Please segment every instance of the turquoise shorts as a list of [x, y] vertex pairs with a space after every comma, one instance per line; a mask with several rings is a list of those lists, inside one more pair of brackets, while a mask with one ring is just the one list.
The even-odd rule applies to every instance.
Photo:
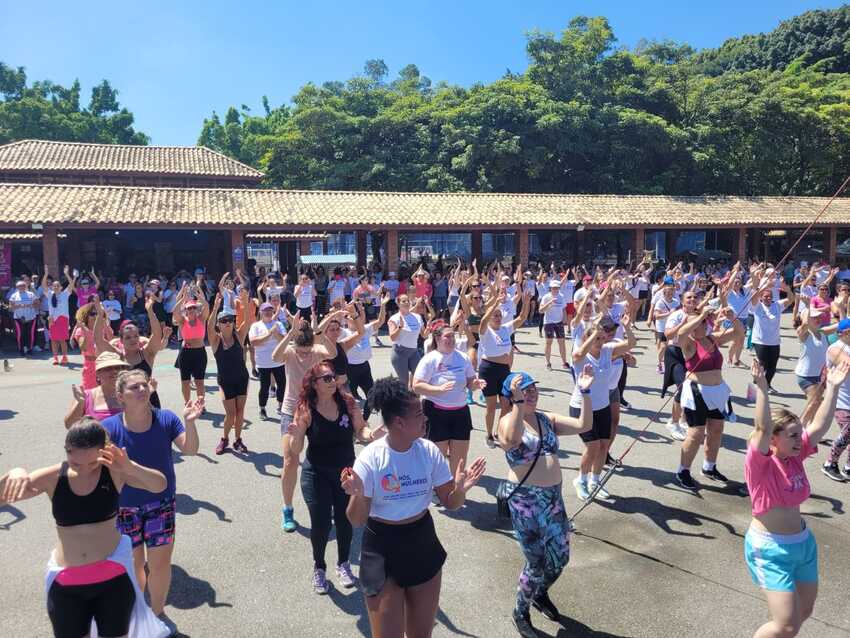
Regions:
[[745, 554], [747, 565], [754, 583], [764, 590], [790, 592], [796, 591], [796, 582], [818, 582], [817, 545], [814, 536], [808, 529], [803, 529], [799, 534], [787, 535], [772, 534], [750, 527], [746, 534], [745, 541]]

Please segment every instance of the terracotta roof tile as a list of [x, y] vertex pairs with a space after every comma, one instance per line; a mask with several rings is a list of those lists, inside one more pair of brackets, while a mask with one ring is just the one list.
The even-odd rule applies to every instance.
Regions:
[[173, 147], [77, 143], [36, 140], [23, 140], [0, 146], [0, 172], [38, 172], [42, 173], [87, 172], [99, 174], [159, 174], [173, 176], [196, 176], [260, 180], [264, 173], [205, 147]]
[[[306, 230], [311, 229], [334, 232], [357, 227], [431, 227], [480, 228], [514, 226], [563, 228], [580, 225], [590, 227], [699, 227], [753, 225], [782, 227], [809, 224], [828, 198], [800, 197], [710, 197], [421, 193], [172, 188], [22, 184], [0, 184], [0, 224], [18, 225], [35, 223], [129, 225], [147, 224], [196, 226], [213, 225]], [[850, 225], [850, 198], [840, 198], [830, 208], [819, 223]]]

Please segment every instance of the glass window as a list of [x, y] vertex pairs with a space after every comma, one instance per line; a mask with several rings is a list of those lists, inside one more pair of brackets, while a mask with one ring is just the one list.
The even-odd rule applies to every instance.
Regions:
[[552, 261], [574, 263], [576, 259], [576, 232], [571, 230], [566, 231], [554, 230], [540, 230], [529, 232], [529, 260], [548, 264]]
[[644, 249], [650, 252], [653, 259], [657, 261], [667, 261], [666, 239], [667, 235], [666, 231], [660, 230], [662, 231], [647, 231], [645, 234]]
[[503, 233], [498, 233], [484, 232], [482, 235], [482, 256], [484, 261], [505, 260], [509, 260], [515, 256], [515, 233], [511, 232]]
[[449, 259], [459, 257], [465, 260], [470, 260], [472, 250], [471, 233], [411, 233], [399, 232], [399, 261], [410, 263], [417, 262], [423, 257], [435, 259], [439, 256]]
[[344, 233], [332, 233], [328, 235], [327, 244], [327, 255], [352, 255], [356, 253], [356, 233], [352, 232]]
[[630, 259], [633, 245], [633, 232], [628, 230], [592, 230], [587, 233], [585, 249], [593, 265], [611, 265], [624, 264]]

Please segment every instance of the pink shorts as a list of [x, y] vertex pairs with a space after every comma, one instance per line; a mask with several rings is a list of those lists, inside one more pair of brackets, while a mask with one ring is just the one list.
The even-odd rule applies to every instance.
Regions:
[[70, 336], [70, 329], [69, 318], [65, 316], [57, 316], [50, 324], [49, 332], [51, 341], [67, 341]]

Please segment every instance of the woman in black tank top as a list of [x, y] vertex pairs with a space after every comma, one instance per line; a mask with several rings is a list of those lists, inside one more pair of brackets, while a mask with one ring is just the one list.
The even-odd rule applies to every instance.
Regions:
[[[56, 636], [86, 636], [94, 619], [101, 635], [127, 635], [133, 613], [139, 611], [131, 548], [128, 538], [124, 542], [116, 527], [120, 492], [125, 484], [145, 490], [161, 491], [168, 486], [163, 474], [130, 461], [125, 451], [107, 443], [107, 433], [96, 419], [84, 417], [69, 428], [65, 442], [67, 462], [30, 472], [18, 467], [0, 477], [0, 507], [44, 493], [50, 496], [59, 539], [57, 549], [48, 565], [46, 581], [49, 616]], [[141, 607], [148, 614], [153, 615], [149, 608]], [[71, 529], [84, 526], [84, 532]], [[55, 556], [61, 557], [62, 563], [57, 563]]]
[[348, 561], [353, 530], [346, 514], [348, 499], [341, 486], [341, 473], [355, 462], [354, 437], [366, 443], [382, 435], [384, 430], [371, 431], [367, 426], [351, 395], [339, 389], [332, 364], [326, 361], [313, 366], [305, 375], [299, 401], [293, 421], [289, 428], [292, 452], [297, 455], [303, 450], [305, 436], [308, 442], [305, 461], [302, 466], [301, 481], [302, 492], [311, 518], [310, 536], [314, 561], [313, 589], [315, 593], [326, 594], [329, 588], [326, 578], [325, 551], [333, 519], [336, 529], [338, 548], [337, 576], [343, 587], [352, 587], [356, 584]]
[[254, 319], [249, 309], [244, 312], [242, 324], [235, 326], [236, 315], [220, 310], [223, 297], [218, 293], [208, 320], [207, 332], [209, 343], [214, 355], [217, 367], [217, 380], [222, 392], [222, 403], [225, 411], [224, 428], [223, 434], [215, 450], [218, 455], [223, 454], [228, 447], [230, 430], [235, 429], [235, 437], [233, 448], [236, 452], [247, 453], [248, 449], [242, 441], [242, 428], [244, 420], [244, 410], [247, 397], [249, 378], [241, 345], [245, 340], [248, 330]]
[[347, 336], [343, 336], [341, 320], [336, 318], [330, 320], [321, 334], [327, 348], [332, 352], [336, 353], [333, 359], [328, 360], [333, 367], [337, 385], [341, 388], [348, 388], [348, 364], [347, 351], [353, 347], [361, 337], [364, 331], [365, 313], [359, 303], [353, 302], [345, 306], [350, 318], [349, 326], [354, 328]]

